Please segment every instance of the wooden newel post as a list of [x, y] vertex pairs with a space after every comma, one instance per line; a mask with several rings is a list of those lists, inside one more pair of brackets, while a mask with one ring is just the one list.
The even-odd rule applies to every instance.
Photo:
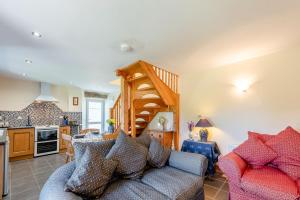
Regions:
[[127, 81], [127, 80], [124, 79], [124, 77], [121, 77], [121, 129], [125, 131], [125, 133], [128, 133], [129, 129], [129, 112], [128, 108], [129, 110], [128, 104], [129, 106], [129, 100], [128, 95], [129, 85]]

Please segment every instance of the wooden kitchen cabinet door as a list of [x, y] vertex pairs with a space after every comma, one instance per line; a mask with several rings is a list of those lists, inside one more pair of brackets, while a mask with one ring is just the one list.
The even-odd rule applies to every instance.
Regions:
[[10, 153], [9, 151], [9, 156], [10, 158], [20, 156], [33, 155], [34, 153], [34, 128], [26, 128], [24, 129], [12, 129], [8, 130], [10, 144], [9, 145]]
[[65, 142], [62, 138], [62, 134], [65, 134], [70, 135], [70, 126], [63, 126], [65, 127], [60, 127], [59, 132], [60, 132], [59, 139], [59, 144], [60, 150], [63, 150], [67, 148], [67, 144]]

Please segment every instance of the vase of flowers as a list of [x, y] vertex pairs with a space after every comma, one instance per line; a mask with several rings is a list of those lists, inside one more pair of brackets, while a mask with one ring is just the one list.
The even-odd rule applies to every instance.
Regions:
[[114, 133], [115, 129], [114, 124], [115, 126], [115, 119], [107, 119], [106, 122], [108, 125], [108, 132], [110, 133]]
[[189, 133], [189, 139], [193, 139], [193, 133], [192, 132], [195, 125], [193, 121], [189, 121], [191, 122], [187, 122]]

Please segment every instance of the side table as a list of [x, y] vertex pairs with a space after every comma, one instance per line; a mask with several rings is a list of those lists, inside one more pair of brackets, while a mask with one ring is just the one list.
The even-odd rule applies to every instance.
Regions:
[[207, 170], [210, 175], [213, 176], [215, 172], [214, 164], [218, 161], [218, 157], [220, 154], [220, 152], [216, 142], [212, 141], [205, 142], [190, 140], [192, 139], [187, 139], [189, 140], [184, 140], [182, 146], [181, 151], [186, 152], [196, 153], [201, 154], [207, 157], [208, 161], [208, 168]]

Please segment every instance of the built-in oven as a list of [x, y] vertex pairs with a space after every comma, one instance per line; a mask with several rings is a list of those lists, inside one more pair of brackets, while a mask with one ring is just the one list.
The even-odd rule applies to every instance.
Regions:
[[56, 153], [60, 152], [59, 151], [59, 127], [57, 126], [46, 126], [44, 127], [35, 127], [35, 146], [34, 155], [35, 157], [40, 156]]

